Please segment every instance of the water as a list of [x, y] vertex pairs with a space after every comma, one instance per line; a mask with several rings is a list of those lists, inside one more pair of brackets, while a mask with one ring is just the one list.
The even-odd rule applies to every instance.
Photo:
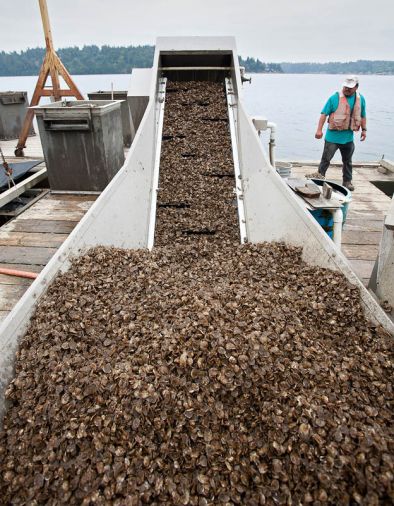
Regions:
[[[273, 74], [252, 74], [252, 84], [244, 83], [244, 100], [249, 114], [253, 116], [265, 116], [271, 121], [277, 123], [277, 158], [284, 160], [316, 160], [320, 158], [323, 146], [323, 140], [316, 140], [314, 136], [321, 109], [330, 95], [340, 89], [344, 75]], [[366, 97], [368, 130], [367, 140], [361, 144], [358, 133], [355, 137], [356, 145], [354, 160], [375, 161], [384, 155], [386, 159], [394, 160], [394, 76], [369, 75], [360, 77], [360, 92]], [[120, 75], [79, 75], [72, 77], [82, 93], [86, 96], [88, 92], [100, 90], [110, 90], [112, 81], [115, 90], [128, 90], [130, 75]], [[27, 91], [31, 100], [37, 77], [33, 76], [22, 76], [20, 77], [0, 77], [0, 90]], [[268, 143], [268, 134], [263, 134], [263, 142]], [[335, 159], [340, 158], [339, 153]]]
[[[344, 75], [280, 74], [253, 74], [252, 84], [244, 83], [244, 99], [249, 114], [264, 116], [278, 125], [277, 138], [277, 159], [302, 160], [316, 160], [320, 158], [324, 141], [315, 139], [314, 136], [321, 110], [329, 96], [340, 89], [344, 79]], [[369, 75], [360, 77], [360, 91], [366, 99], [367, 121], [367, 140], [360, 143], [360, 133], [355, 134], [356, 150], [353, 160], [376, 161], [384, 155], [386, 159], [394, 160], [394, 76]], [[334, 159], [341, 159], [338, 153]]]

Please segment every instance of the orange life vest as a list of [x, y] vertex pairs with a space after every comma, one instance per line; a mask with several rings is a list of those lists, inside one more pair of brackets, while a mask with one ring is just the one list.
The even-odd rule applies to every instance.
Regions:
[[341, 90], [339, 94], [339, 102], [336, 111], [329, 115], [329, 123], [328, 128], [331, 130], [348, 130], [359, 131], [361, 124], [361, 101], [359, 93], [356, 93], [355, 101], [354, 106], [352, 112], [346, 97]]

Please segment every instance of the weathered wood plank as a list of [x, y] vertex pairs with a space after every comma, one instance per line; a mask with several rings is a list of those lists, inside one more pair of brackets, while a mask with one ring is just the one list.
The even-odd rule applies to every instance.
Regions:
[[350, 209], [347, 218], [350, 219], [364, 219], [367, 221], [380, 221], [383, 226], [383, 221], [385, 214], [385, 212], [381, 211], [371, 211]]
[[77, 201], [73, 200], [49, 199], [43, 198], [34, 205], [19, 216], [18, 220], [34, 219], [38, 220], [73, 221], [79, 221], [94, 202], [91, 200]]
[[58, 248], [68, 236], [68, 234], [35, 233], [21, 232], [14, 232], [2, 231], [0, 227], [0, 246], [23, 246], [46, 247]]
[[[0, 284], [17, 285], [25, 285], [29, 286], [33, 281], [33, 279], [25, 278], [17, 276], [6, 275], [4, 274], [0, 274]], [[7, 265], [7, 268], [11, 269], [15, 269], [16, 268], [12, 265]], [[16, 269], [19, 270], [23, 270], [25, 271], [29, 269]], [[32, 272], [31, 269], [30, 272]]]
[[364, 192], [366, 193], [361, 193], [354, 195], [353, 193], [353, 200], [357, 202], [369, 202], [373, 204], [373, 203], [378, 202], [378, 203], [382, 202], [386, 203], [390, 202], [390, 198], [382, 192], [376, 193], [371, 194], [370, 192]]
[[354, 259], [349, 261], [353, 269], [357, 276], [361, 279], [369, 280], [374, 266], [375, 261], [362, 260], [358, 260]]
[[3, 226], [0, 230], [3, 230], [19, 232], [43, 233], [62, 234], [69, 234], [75, 227], [78, 223], [78, 221], [59, 220], [51, 220], [29, 219], [17, 219], [11, 221]]
[[0, 248], [0, 263], [35, 265], [46, 265], [56, 251], [56, 248], [27, 247], [12, 246]]
[[77, 222], [81, 220], [84, 215], [86, 211], [73, 211], [57, 210], [53, 210], [47, 214], [43, 213], [42, 210], [38, 209], [32, 208], [18, 217], [18, 219], [22, 220], [27, 219], [38, 219], [46, 221], [68, 221]]
[[43, 269], [43, 265], [36, 265], [22, 264], [18, 264], [0, 263], [0, 267], [13, 269], [25, 271], [29, 271], [39, 273]]
[[369, 260], [374, 262], [378, 254], [379, 249], [378, 245], [354, 245], [342, 244], [342, 250], [346, 256], [350, 260]]
[[[43, 157], [43, 153], [40, 138], [38, 133], [34, 136], [29, 136], [26, 142], [26, 146], [24, 150], [25, 157], [30, 158], [34, 158], [39, 159]], [[6, 160], [12, 161], [11, 158], [14, 158], [15, 144], [15, 140], [10, 140], [8, 141], [1, 141], [1, 145], [4, 155], [8, 159]], [[16, 158], [15, 161], [20, 161], [20, 158]]]
[[43, 198], [34, 205], [34, 209], [39, 209], [45, 212], [54, 210], [73, 211], [77, 210], [86, 212], [91, 206], [93, 202], [91, 201], [81, 201], [71, 200], [69, 201], [57, 199], [52, 200]]
[[369, 182], [366, 183], [368, 184], [361, 184], [356, 186], [355, 189], [352, 193], [353, 197], [361, 194], [366, 195], [376, 195], [383, 194], [384, 197], [386, 195], [380, 190]]
[[28, 288], [28, 285], [14, 285], [0, 284], [0, 311], [10, 311], [19, 300]]
[[87, 195], [67, 194], [49, 193], [45, 198], [45, 200], [67, 201], [84, 202], [93, 202], [97, 199], [99, 195]]
[[380, 202], [382, 201], [358, 201], [355, 200], [351, 202], [350, 206], [353, 212], [354, 210], [359, 211], [363, 210], [367, 211], [378, 211], [387, 212], [388, 209], [390, 205], [389, 201]]
[[383, 224], [382, 225], [382, 220], [366, 220], [358, 218], [359, 219], [347, 219], [344, 228], [344, 233], [348, 231], [355, 231], [376, 232], [381, 232]]
[[356, 231], [344, 230], [342, 236], [342, 244], [374, 245], [379, 245], [382, 234], [381, 232], [368, 232], [364, 230], [362, 231]]

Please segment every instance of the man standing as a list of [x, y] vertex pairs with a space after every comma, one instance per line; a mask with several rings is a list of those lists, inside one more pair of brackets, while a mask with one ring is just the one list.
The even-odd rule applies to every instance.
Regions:
[[358, 76], [349, 76], [344, 80], [342, 91], [336, 93], [329, 98], [322, 111], [315, 136], [316, 140], [323, 138], [323, 126], [328, 116], [328, 127], [326, 132], [324, 149], [319, 167], [317, 173], [310, 176], [324, 179], [331, 160], [339, 148], [342, 157], [343, 169], [343, 180], [342, 184], [351, 191], [355, 189], [352, 183], [352, 157], [354, 150], [354, 132], [361, 128], [361, 141], [366, 140], [366, 109], [364, 97], [357, 92], [359, 84]]

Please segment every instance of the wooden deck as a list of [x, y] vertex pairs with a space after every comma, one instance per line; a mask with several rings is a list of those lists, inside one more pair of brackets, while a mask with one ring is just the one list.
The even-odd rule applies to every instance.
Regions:
[[38, 134], [33, 136], [28, 137], [26, 143], [26, 147], [24, 150], [24, 158], [16, 158], [14, 153], [18, 140], [7, 140], [9, 141], [0, 140], [0, 145], [3, 152], [8, 162], [16, 161], [20, 161], [25, 158], [29, 159], [39, 159], [43, 158], [43, 153], [40, 138]]
[[[40, 272], [89, 208], [98, 196], [92, 195], [69, 195], [49, 193], [17, 217], [0, 227], [0, 267], [35, 272]], [[31, 284], [33, 280], [0, 274], [0, 322], [6, 316]]]
[[[391, 199], [370, 182], [373, 181], [394, 181], [394, 173], [383, 174], [379, 172], [375, 166], [373, 164], [353, 168], [353, 183], [356, 189], [352, 194], [352, 198], [342, 236], [342, 251], [348, 259], [358, 277], [367, 285], [378, 253], [384, 219], [391, 203]], [[302, 177], [306, 174], [317, 171], [317, 166], [301, 166], [293, 167], [292, 177]], [[342, 183], [342, 172], [339, 166], [331, 166], [326, 175], [327, 179]]]

